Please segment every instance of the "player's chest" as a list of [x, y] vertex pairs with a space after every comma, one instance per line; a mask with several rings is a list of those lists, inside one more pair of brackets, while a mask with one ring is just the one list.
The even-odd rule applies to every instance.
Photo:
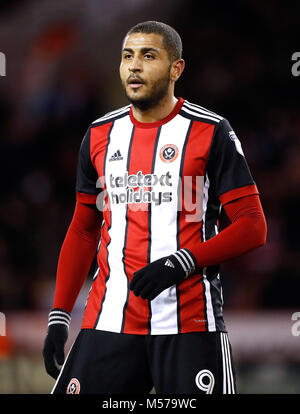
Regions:
[[142, 176], [146, 176], [146, 182], [152, 183], [159, 180], [162, 185], [171, 176], [174, 183], [186, 176], [204, 176], [213, 132], [213, 125], [200, 125], [188, 119], [178, 116], [170, 122], [155, 128], [137, 128], [130, 121], [129, 116], [114, 122], [104, 145], [99, 146], [95, 159], [95, 164], [99, 177], [104, 176], [106, 182], [110, 181], [115, 185], [129, 184], [126, 177], [131, 176], [132, 182], [143, 180]]

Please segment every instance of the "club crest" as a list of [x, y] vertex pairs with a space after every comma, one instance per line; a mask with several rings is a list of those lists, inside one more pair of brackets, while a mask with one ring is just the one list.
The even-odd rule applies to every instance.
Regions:
[[80, 390], [80, 383], [77, 378], [72, 378], [67, 387], [67, 394], [79, 394]]
[[176, 145], [172, 144], [167, 144], [160, 149], [160, 157], [163, 162], [165, 162], [169, 163], [174, 161], [178, 156], [178, 149]]

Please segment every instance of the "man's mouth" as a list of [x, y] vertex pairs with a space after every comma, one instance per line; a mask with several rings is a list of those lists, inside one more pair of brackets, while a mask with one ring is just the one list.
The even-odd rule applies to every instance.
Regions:
[[129, 78], [127, 82], [130, 87], [134, 89], [136, 89], [140, 87], [145, 83], [144, 81], [140, 79], [135, 77], [130, 77], [132, 78]]

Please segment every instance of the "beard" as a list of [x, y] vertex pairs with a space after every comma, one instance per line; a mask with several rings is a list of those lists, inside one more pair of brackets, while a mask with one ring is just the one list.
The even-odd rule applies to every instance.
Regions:
[[136, 108], [142, 111], [148, 110], [154, 107], [167, 95], [169, 87], [170, 81], [170, 69], [164, 77], [159, 79], [152, 87], [150, 91], [145, 95], [140, 97], [136, 97], [128, 94], [126, 88], [126, 84], [123, 83], [123, 87], [127, 98], [132, 105]]

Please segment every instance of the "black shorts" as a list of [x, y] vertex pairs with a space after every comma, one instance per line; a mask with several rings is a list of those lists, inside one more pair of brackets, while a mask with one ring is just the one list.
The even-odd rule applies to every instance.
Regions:
[[231, 348], [227, 334], [223, 332], [202, 332], [171, 335], [141, 335], [123, 334], [87, 329], [82, 329], [76, 339], [68, 355], [52, 391], [53, 394], [69, 393], [98, 394], [149, 394], [154, 386], [156, 394], [231, 394], [236, 392], [234, 371]]

